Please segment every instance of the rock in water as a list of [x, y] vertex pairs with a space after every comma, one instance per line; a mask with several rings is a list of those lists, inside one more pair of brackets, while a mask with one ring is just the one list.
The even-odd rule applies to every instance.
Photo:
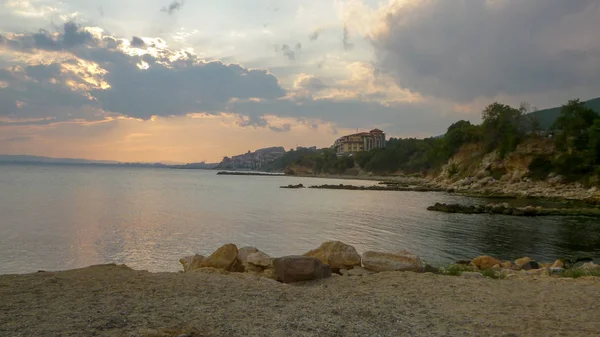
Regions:
[[378, 272], [391, 271], [406, 271], [423, 272], [423, 265], [420, 258], [416, 255], [406, 251], [395, 253], [387, 253], [371, 251], [363, 253], [362, 260], [362, 264], [364, 268]]
[[184, 257], [179, 260], [182, 265], [183, 265], [184, 271], [185, 272], [191, 271], [192, 270], [201, 268], [201, 265], [205, 258], [204, 256], [196, 254], [196, 255]]
[[285, 256], [273, 260], [273, 264], [276, 278], [279, 282], [288, 283], [320, 279], [330, 277], [332, 273], [332, 271], [330, 267], [322, 262], [317, 258], [305, 256]]
[[360, 266], [361, 262], [361, 257], [353, 246], [351, 246], [339, 241], [329, 241], [322, 243], [319, 247], [304, 254], [304, 256], [313, 257], [328, 265], [334, 270], [347, 269], [347, 270], [351, 269], [355, 266]]
[[246, 259], [246, 263], [256, 266], [263, 267], [265, 268], [271, 266], [271, 258], [266, 254], [260, 251], [257, 251], [257, 252], [249, 254]]
[[239, 263], [237, 263], [238, 251], [236, 244], [226, 244], [221, 247], [208, 257], [201, 263], [201, 268], [213, 268], [228, 271], [237, 271]]
[[471, 261], [472, 265], [479, 269], [487, 269], [491, 268], [495, 265], [498, 264], [502, 265], [502, 261], [501, 261], [490, 256], [479, 256]]

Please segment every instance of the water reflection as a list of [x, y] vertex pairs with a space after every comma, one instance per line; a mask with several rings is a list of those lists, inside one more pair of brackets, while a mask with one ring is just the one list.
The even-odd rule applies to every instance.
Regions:
[[16, 273], [73, 268], [108, 262], [125, 263], [135, 268], [156, 271], [179, 271], [178, 258], [194, 253], [209, 254], [220, 245], [231, 242], [241, 245], [254, 245], [272, 255], [298, 254], [314, 248], [323, 241], [337, 239], [353, 245], [361, 252], [372, 249], [388, 251], [406, 249], [422, 255], [429, 263], [441, 264], [485, 254], [511, 259], [527, 255], [545, 262], [580, 251], [600, 256], [600, 226], [597, 219], [565, 218], [523, 218], [503, 216], [448, 214], [427, 211], [426, 207], [436, 202], [481, 202], [476, 200], [439, 193], [389, 192], [295, 189], [278, 189], [280, 185], [302, 183], [306, 185], [330, 183], [374, 184], [374, 182], [278, 177], [215, 176], [214, 172], [118, 168], [19, 166], [0, 166], [0, 273]]

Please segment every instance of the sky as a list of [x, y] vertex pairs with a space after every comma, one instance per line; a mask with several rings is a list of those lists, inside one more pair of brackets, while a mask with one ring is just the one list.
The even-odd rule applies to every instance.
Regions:
[[577, 97], [584, 100], [600, 96], [600, 4], [597, 0], [255, 0], [62, 0], [0, 0], [0, 154], [22, 154], [136, 162], [215, 162], [229, 156], [264, 147], [329, 146], [341, 135], [379, 127], [390, 137], [425, 137], [443, 134], [450, 124], [461, 119], [479, 123], [482, 108], [495, 101], [518, 106], [523, 100], [538, 108], [554, 107]]

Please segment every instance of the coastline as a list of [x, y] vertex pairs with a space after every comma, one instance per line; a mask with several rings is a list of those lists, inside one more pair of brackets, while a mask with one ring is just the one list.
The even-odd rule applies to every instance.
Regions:
[[341, 175], [322, 174], [318, 175], [286, 175], [286, 177], [308, 177], [326, 179], [355, 180], [389, 182], [412, 185], [425, 188], [431, 188], [432, 192], [442, 190], [452, 194], [469, 197], [493, 199], [521, 199], [544, 200], [558, 202], [580, 202], [586, 205], [600, 206], [600, 189], [593, 187], [587, 188], [579, 183], [565, 183], [553, 181], [542, 181], [536, 182], [527, 180], [514, 182], [494, 179], [489, 177], [481, 179], [472, 178], [456, 179], [446, 179], [440, 176], [436, 177], [379, 176], [371, 175]]
[[134, 270], [122, 265], [103, 265], [59, 272], [44, 272], [22, 275], [0, 275], [0, 312], [0, 336], [78, 336], [85, 335], [158, 337], [186, 335], [190, 337], [205, 336], [375, 336], [446, 336], [450, 335], [499, 336], [545, 336], [557, 334], [573, 336], [591, 336], [600, 331], [600, 314], [597, 310], [598, 278], [567, 279], [534, 277], [493, 280], [408, 272], [388, 272], [359, 276], [334, 276], [325, 279], [289, 285], [245, 274], [229, 275], [207, 272], [179, 273], [152, 273]]

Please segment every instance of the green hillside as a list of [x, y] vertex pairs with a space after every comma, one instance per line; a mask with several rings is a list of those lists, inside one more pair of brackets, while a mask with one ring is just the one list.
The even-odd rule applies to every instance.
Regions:
[[[535, 117], [536, 117], [542, 129], [546, 130], [550, 129], [554, 122], [560, 114], [561, 107], [555, 107], [551, 108], [537, 111], [530, 114]], [[598, 113], [600, 113], [600, 97], [592, 99], [585, 102], [586, 105]]]

